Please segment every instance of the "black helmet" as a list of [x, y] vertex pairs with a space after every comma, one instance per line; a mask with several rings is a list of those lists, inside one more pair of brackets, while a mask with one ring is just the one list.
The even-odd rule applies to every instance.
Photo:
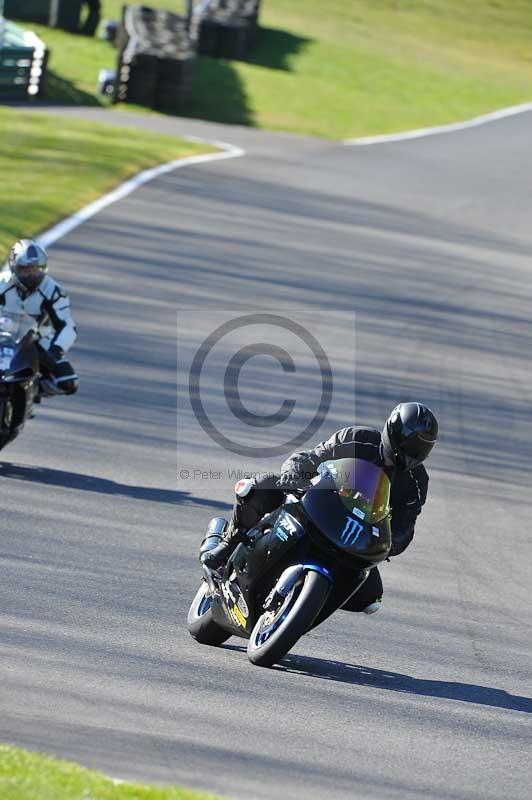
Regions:
[[392, 412], [386, 422], [382, 432], [383, 454], [401, 470], [411, 469], [425, 460], [428, 456], [437, 440], [438, 432], [438, 423], [432, 411], [425, 405], [412, 402], [399, 404]]
[[35, 241], [26, 239], [22, 239], [15, 243], [10, 252], [8, 263], [10, 269], [18, 284], [26, 291], [34, 291], [41, 283], [47, 271], [47, 256], [44, 248]]

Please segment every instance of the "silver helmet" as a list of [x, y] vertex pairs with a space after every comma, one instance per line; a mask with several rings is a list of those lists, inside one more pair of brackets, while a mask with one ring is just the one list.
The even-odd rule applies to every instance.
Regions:
[[16, 242], [9, 254], [8, 265], [13, 275], [21, 288], [27, 291], [34, 291], [42, 281], [47, 271], [47, 254], [43, 247], [34, 240], [23, 239]]

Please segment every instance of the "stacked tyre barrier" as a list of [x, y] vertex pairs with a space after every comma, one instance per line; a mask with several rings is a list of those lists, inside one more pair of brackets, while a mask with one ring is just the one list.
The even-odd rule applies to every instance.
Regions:
[[49, 23], [50, 27], [59, 28], [72, 32], [78, 32], [80, 28], [80, 19], [83, 0], [51, 0], [50, 7]]
[[[4, 14], [8, 19], [12, 18], [23, 21], [34, 22], [56, 28], [60, 28], [72, 32], [80, 32], [80, 24], [81, 12], [84, 0], [4, 0]], [[85, 30], [81, 32], [94, 34], [96, 25], [93, 30]]]
[[34, 99], [43, 95], [46, 87], [46, 75], [48, 52], [44, 44], [34, 33], [24, 30], [0, 17], [0, 100], [21, 100]]
[[180, 111], [190, 95], [197, 44], [189, 28], [188, 21], [185, 17], [135, 4], [124, 7], [121, 27], [117, 35], [117, 46], [119, 50], [117, 73], [113, 102], [126, 102], [138, 104], [164, 111]]
[[4, 0], [4, 16], [9, 19], [13, 18], [25, 21], [29, 21], [47, 25], [49, 22], [51, 0]]
[[203, 6], [199, 33], [199, 54], [217, 58], [245, 60], [256, 43], [257, 37], [260, 0], [211, 0]]

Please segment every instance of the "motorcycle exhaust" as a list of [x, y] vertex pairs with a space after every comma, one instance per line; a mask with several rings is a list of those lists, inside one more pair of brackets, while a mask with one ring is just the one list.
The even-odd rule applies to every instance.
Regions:
[[216, 517], [210, 520], [205, 536], [200, 546], [200, 558], [205, 553], [215, 548], [219, 544], [223, 534], [229, 522], [224, 518], [220, 517]]
[[[203, 554], [213, 549], [218, 545], [229, 522], [225, 518], [219, 517], [215, 517], [210, 521], [204, 538], [200, 546], [200, 559]], [[213, 572], [204, 564], [202, 564], [203, 571], [205, 579], [209, 587], [209, 592], [213, 597], [216, 589], [213, 578]]]

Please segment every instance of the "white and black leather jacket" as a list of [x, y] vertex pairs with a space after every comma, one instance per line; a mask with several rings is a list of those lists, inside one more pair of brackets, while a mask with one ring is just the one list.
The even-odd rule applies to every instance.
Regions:
[[416, 520], [426, 500], [429, 477], [423, 464], [404, 472], [385, 466], [382, 458], [381, 435], [377, 429], [362, 427], [347, 427], [337, 432], [327, 440], [318, 444], [313, 450], [295, 453], [282, 464], [281, 473], [285, 473], [305, 479], [314, 477], [317, 473], [317, 466], [326, 461], [347, 458], [363, 459], [378, 464], [389, 477], [392, 485], [390, 501], [392, 512], [391, 522], [392, 534], [392, 548], [390, 555], [397, 555], [404, 551], [413, 539]]
[[0, 310], [16, 313], [23, 313], [35, 319], [38, 326], [39, 345], [47, 351], [53, 345], [60, 347], [64, 352], [68, 351], [77, 338], [77, 331], [71, 315], [69, 298], [57, 282], [47, 274], [34, 292], [23, 292], [16, 280], [9, 271], [5, 271], [0, 274]]

